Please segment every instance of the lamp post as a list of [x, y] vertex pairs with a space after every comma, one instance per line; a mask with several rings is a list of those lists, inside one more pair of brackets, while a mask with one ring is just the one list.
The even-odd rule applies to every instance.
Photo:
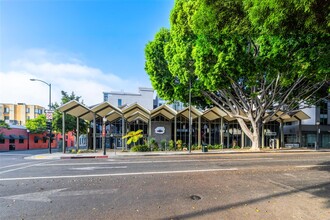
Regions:
[[319, 139], [318, 141], [319, 137], [319, 131], [320, 133], [319, 128], [320, 123], [318, 120], [316, 123], [316, 129], [317, 127], [316, 134], [316, 139], [315, 150], [317, 150], [319, 146], [318, 145]]
[[[51, 84], [39, 79], [30, 79], [30, 81], [38, 81], [43, 83], [49, 86], [49, 110], [48, 108], [50, 115], [51, 113]], [[49, 136], [49, 142], [48, 144], [49, 152], [51, 155], [51, 145], [52, 131], [52, 127], [51, 123], [52, 119], [52, 114], [51, 117], [48, 119], [50, 123]]]
[[189, 138], [188, 136], [189, 141], [188, 143], [189, 153], [191, 153], [191, 144], [192, 128], [191, 113], [191, 77], [189, 80], [189, 117], [188, 115], [189, 119]]
[[27, 129], [27, 150], [29, 150], [30, 134], [30, 130]]

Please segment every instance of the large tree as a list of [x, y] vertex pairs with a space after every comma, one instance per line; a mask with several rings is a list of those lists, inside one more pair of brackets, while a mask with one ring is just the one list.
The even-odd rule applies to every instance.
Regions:
[[307, 107], [328, 96], [330, 48], [330, 34], [329, 1], [319, 0], [177, 0], [170, 16], [170, 29], [161, 29], [156, 35], [154, 40], [148, 43], [145, 50], [146, 58], [146, 71], [149, 75], [153, 86], [162, 98], [173, 101], [178, 100], [186, 102], [189, 90], [187, 85], [191, 83], [193, 96], [192, 103], [202, 105], [210, 104], [220, 108], [230, 116], [236, 118], [242, 129], [251, 141], [253, 150], [259, 150], [261, 125], [283, 114]]

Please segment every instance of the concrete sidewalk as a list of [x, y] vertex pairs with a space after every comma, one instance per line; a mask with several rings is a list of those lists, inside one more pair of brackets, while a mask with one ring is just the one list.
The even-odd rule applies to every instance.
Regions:
[[315, 151], [314, 149], [274, 149], [276, 150], [268, 149], [263, 149], [259, 152], [251, 151], [247, 149], [240, 149], [236, 150], [228, 149], [210, 150], [207, 152], [203, 152], [200, 150], [196, 150], [189, 153], [189, 151], [166, 151], [144, 152], [128, 152], [119, 150], [113, 151], [115, 150], [107, 150], [106, 155], [103, 155], [103, 150], [98, 150], [94, 153], [82, 153], [76, 154], [70, 153], [54, 152], [51, 154], [47, 153], [41, 154], [25, 157], [25, 159], [50, 160], [63, 159], [92, 159], [90, 158], [99, 159], [105, 159], [117, 157], [136, 156], [158, 156], [181, 155], [197, 155], [220, 154], [226, 154], [255, 153], [287, 153], [320, 152], [330, 152], [330, 149], [324, 149]]

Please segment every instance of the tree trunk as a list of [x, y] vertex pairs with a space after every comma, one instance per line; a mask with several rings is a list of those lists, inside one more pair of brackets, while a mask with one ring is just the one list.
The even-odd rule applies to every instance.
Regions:
[[247, 123], [242, 119], [237, 119], [238, 122], [241, 127], [242, 130], [251, 141], [252, 143], [252, 145], [250, 149], [252, 151], [260, 151], [260, 138], [259, 140], [260, 132], [260, 122], [251, 121], [252, 128], [252, 132], [247, 125]]

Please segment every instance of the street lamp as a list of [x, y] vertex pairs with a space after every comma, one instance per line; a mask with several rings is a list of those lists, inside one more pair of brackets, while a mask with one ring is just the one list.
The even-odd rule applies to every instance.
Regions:
[[[47, 110], [51, 111], [51, 84], [39, 79], [30, 79], [30, 81], [38, 81], [43, 83], [49, 86], [49, 109]], [[52, 133], [52, 129], [51, 120], [53, 119], [49, 119], [50, 124], [49, 135], [49, 142], [48, 144], [49, 152], [51, 155], [51, 143]]]
[[192, 128], [191, 113], [191, 78], [189, 78], [189, 117], [188, 115], [189, 119], [189, 138], [188, 136], [189, 140], [188, 146], [189, 148], [189, 153], [191, 153], [191, 144]]
[[318, 141], [319, 137], [319, 131], [320, 133], [319, 128], [320, 123], [318, 120], [316, 123], [316, 129], [317, 127], [316, 134], [316, 139], [315, 150], [317, 150], [319, 146], [318, 145], [319, 139]]

